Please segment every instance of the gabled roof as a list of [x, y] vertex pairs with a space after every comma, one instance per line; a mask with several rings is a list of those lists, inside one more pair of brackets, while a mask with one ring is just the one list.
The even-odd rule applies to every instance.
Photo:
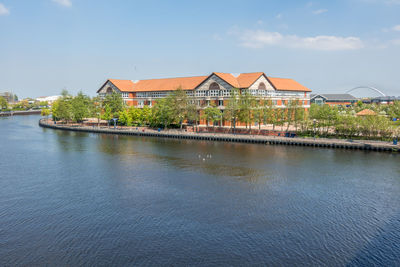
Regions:
[[133, 85], [134, 85], [133, 81], [129, 80], [124, 80], [112, 79], [107, 80], [109, 81], [117, 87], [120, 91], [125, 92], [132, 92], [133, 90]]
[[156, 91], [171, 91], [180, 88], [184, 90], [192, 90], [196, 88], [212, 75], [215, 75], [223, 80], [235, 88], [248, 88], [263, 75], [272, 85], [276, 90], [299, 91], [312, 91], [292, 79], [274, 78], [267, 77], [263, 72], [245, 73], [239, 74], [238, 76], [228, 73], [215, 72], [208, 76], [201, 76], [183, 77], [175, 78], [153, 79], [133, 81], [129, 80], [109, 79], [107, 81], [102, 87], [109, 81], [121, 91], [124, 92], [133, 92]]
[[214, 74], [229, 84], [233, 87], [236, 88], [240, 88], [240, 85], [236, 77], [229, 73], [225, 73], [216, 72], [212, 73]]
[[293, 91], [300, 91], [311, 92], [311, 90], [292, 79], [284, 78], [276, 78], [268, 77], [268, 79], [272, 84], [276, 90]]
[[263, 72], [247, 73], [242, 73], [237, 76], [234, 76], [234, 75], [230, 73], [225, 73], [216, 72], [212, 73], [214, 74], [232, 86], [236, 88], [247, 88], [251, 86], [260, 76], [265, 74]]
[[312, 99], [318, 96], [323, 98], [327, 100], [334, 101], [334, 100], [341, 101], [355, 101], [358, 99], [356, 98], [350, 94], [314, 94], [316, 95], [311, 95], [311, 99]]
[[253, 73], [243, 73], [238, 76], [237, 79], [239, 83], [241, 88], [247, 88], [251, 86], [256, 80], [260, 78], [260, 76], [264, 75], [264, 73], [262, 72], [257, 72]]

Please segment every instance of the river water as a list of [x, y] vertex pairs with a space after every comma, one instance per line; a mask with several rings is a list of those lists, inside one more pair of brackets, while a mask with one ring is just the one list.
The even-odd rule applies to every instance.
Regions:
[[38, 116], [16, 116], [0, 119], [0, 266], [40, 266], [115, 265], [121, 266], [138, 265], [324, 265], [339, 266], [400, 265], [400, 155], [387, 153], [251, 144], [215, 143], [203, 141], [162, 139], [66, 132], [38, 127]]

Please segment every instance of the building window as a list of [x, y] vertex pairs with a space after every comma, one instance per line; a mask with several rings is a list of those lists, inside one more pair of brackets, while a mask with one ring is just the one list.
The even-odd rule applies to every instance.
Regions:
[[129, 97], [129, 93], [127, 92], [122, 92], [122, 97], [124, 98], [128, 98]]
[[262, 82], [261, 82], [258, 87], [259, 90], [266, 90], [266, 85]]
[[214, 82], [210, 84], [209, 89], [210, 90], [220, 90], [220, 86], [215, 82]]
[[223, 90], [223, 96], [230, 96], [231, 92], [231, 90], [229, 89], [227, 90]]
[[106, 91], [107, 94], [112, 94], [113, 90], [111, 87], [108, 87]]
[[223, 100], [218, 100], [218, 106], [223, 106], [224, 105]]
[[219, 95], [219, 91], [221, 90], [210, 90], [209, 92], [211, 97], [215, 97]]
[[202, 97], [206, 96], [206, 92], [208, 91], [202, 90], [198, 91], [197, 90], [195, 94], [196, 96], [197, 97]]

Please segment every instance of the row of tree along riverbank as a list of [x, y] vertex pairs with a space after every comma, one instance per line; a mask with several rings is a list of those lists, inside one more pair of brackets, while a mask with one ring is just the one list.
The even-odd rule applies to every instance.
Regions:
[[[125, 106], [120, 94], [115, 93], [108, 95], [104, 99], [96, 98], [91, 98], [81, 93], [74, 97], [65, 92], [62, 93], [63, 97], [54, 103], [51, 111], [54, 121], [75, 122], [81, 123], [88, 117], [106, 120], [117, 119], [118, 125], [133, 126], [146, 126], [154, 128], [181, 128], [185, 125], [190, 125], [194, 128], [198, 128], [200, 122], [217, 127], [228, 123], [233, 130], [239, 124], [249, 129], [255, 124], [259, 130], [270, 126], [273, 131], [295, 131], [298, 136], [311, 137], [327, 137], [349, 139], [357, 139], [380, 140], [388, 141], [400, 135], [400, 127], [398, 119], [400, 115], [400, 102], [396, 102], [392, 105], [367, 105], [360, 103], [356, 105], [347, 107], [339, 107], [311, 105], [310, 109], [306, 110], [297, 100], [287, 101], [284, 106], [276, 106], [272, 101], [259, 99], [249, 94], [240, 94], [238, 90], [233, 90], [223, 110], [213, 105], [199, 107], [194, 99], [187, 96], [183, 90], [178, 89], [164, 98], [159, 99], [153, 107], [145, 106], [141, 108]], [[373, 112], [365, 116], [357, 116], [357, 113], [364, 109], [369, 109]], [[51, 110], [46, 110], [42, 115], [49, 115]]]
[[290, 145], [303, 146], [346, 149], [376, 151], [397, 152], [400, 152], [400, 146], [392, 144], [388, 142], [362, 140], [364, 141], [357, 141], [337, 139], [315, 138], [289, 138], [272, 136], [250, 135], [225, 134], [205, 133], [198, 133], [182, 131], [174, 129], [166, 130], [157, 130], [141, 128], [123, 128], [117, 129], [106, 127], [91, 127], [78, 125], [56, 124], [53, 121], [45, 119], [41, 119], [38, 124], [42, 127], [60, 130], [95, 133], [106, 134], [131, 135], [136, 136], [161, 137], [165, 138], [182, 139], [231, 142], [249, 143], [269, 145]]

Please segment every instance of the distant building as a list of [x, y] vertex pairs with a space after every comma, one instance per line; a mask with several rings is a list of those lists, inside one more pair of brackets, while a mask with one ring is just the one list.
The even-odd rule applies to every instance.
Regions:
[[372, 104], [372, 103], [379, 104], [393, 104], [394, 101], [400, 101], [400, 97], [390, 96], [382, 96], [378, 97], [366, 99], [363, 99], [362, 101], [363, 103]]
[[15, 95], [10, 92], [2, 92], [1, 94], [0, 92], [0, 96], [6, 99], [8, 101], [6, 102], [13, 103], [15, 100]]
[[57, 95], [55, 96], [44, 96], [36, 98], [35, 100], [39, 102], [48, 102], [49, 106], [50, 105], [57, 100], [62, 97], [61, 95]]
[[331, 106], [335, 106], [339, 105], [344, 106], [352, 105], [358, 101], [358, 99], [350, 94], [311, 94], [310, 98], [311, 102], [320, 105], [327, 104]]

